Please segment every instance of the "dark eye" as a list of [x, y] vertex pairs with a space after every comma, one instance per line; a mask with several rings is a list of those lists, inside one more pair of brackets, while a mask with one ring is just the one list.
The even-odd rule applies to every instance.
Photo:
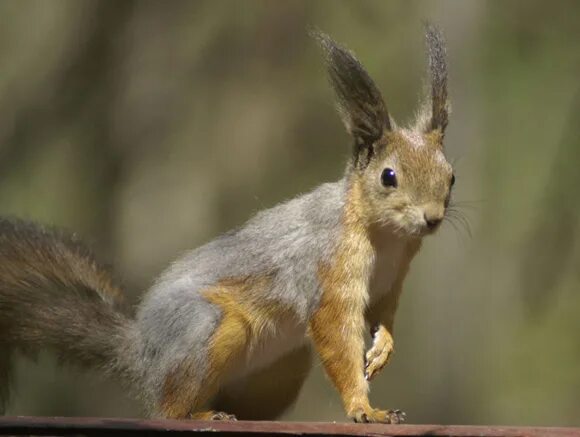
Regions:
[[456, 175], [452, 174], [450, 184], [450, 186], [453, 186], [455, 183], [455, 176]]
[[381, 181], [383, 185], [383, 186], [396, 188], [397, 186], [397, 179], [394, 170], [393, 170], [389, 168], [385, 168], [382, 173], [381, 177]]

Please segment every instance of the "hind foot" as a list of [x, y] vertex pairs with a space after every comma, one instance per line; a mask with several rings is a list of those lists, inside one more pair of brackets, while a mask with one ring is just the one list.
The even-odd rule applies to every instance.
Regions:
[[190, 418], [193, 420], [209, 420], [230, 421], [236, 421], [237, 419], [234, 415], [223, 412], [215, 411], [207, 411], [203, 412], [199, 412], [191, 414]]

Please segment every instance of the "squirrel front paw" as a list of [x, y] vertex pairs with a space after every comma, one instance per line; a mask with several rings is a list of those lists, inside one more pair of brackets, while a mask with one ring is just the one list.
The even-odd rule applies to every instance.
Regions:
[[382, 324], [373, 330], [373, 344], [366, 354], [365, 359], [365, 379], [370, 380], [376, 376], [384, 367], [388, 362], [394, 350], [394, 342], [392, 336]]
[[372, 423], [395, 424], [399, 424], [405, 422], [406, 414], [400, 410], [381, 410], [370, 407], [368, 408], [357, 408], [348, 415], [357, 423]]

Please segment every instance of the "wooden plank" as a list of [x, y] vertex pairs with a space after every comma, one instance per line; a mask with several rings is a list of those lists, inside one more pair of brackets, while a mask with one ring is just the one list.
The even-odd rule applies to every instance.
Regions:
[[339, 423], [244, 421], [235, 422], [155, 420], [102, 418], [27, 417], [0, 417], [0, 435], [43, 435], [61, 436], [76, 435], [99, 436], [126, 436], [172, 434], [203, 436], [239, 435], [258, 436], [270, 435], [275, 436], [383, 436], [403, 437], [425, 436], [479, 437], [538, 437], [542, 436], [567, 437], [580, 437], [580, 428], [544, 427], [457, 426], [447, 425], [390, 425]]

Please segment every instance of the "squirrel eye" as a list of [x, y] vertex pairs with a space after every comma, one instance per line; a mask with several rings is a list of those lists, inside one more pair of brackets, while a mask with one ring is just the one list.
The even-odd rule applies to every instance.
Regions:
[[383, 186], [396, 188], [397, 186], [397, 179], [394, 170], [393, 170], [389, 168], [385, 168], [382, 173], [381, 177], [381, 181], [383, 185]]
[[455, 183], [455, 176], [456, 175], [452, 174], [451, 179], [450, 186], [453, 186]]

